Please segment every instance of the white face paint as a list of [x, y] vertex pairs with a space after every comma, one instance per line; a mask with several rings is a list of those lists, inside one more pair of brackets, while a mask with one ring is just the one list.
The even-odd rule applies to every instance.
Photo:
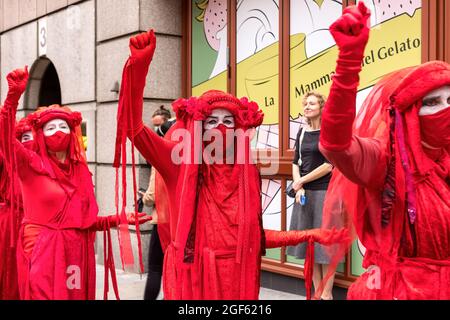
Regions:
[[445, 109], [450, 107], [450, 84], [439, 88], [431, 92], [424, 97], [422, 101], [422, 106], [419, 112], [419, 115], [422, 116], [432, 115]]
[[53, 135], [59, 131], [64, 132], [62, 133], [70, 134], [70, 128], [66, 121], [61, 119], [55, 119], [48, 122], [44, 125], [43, 130], [44, 136], [48, 137]]
[[204, 125], [204, 129], [207, 130], [215, 129], [216, 128], [221, 124], [225, 125], [226, 127], [231, 129], [235, 128], [235, 122], [234, 117], [231, 112], [225, 109], [214, 109], [209, 117], [205, 120]]
[[33, 131], [27, 131], [23, 133], [21, 138], [21, 142], [24, 143], [29, 141], [33, 141], [34, 139], [32, 132]]

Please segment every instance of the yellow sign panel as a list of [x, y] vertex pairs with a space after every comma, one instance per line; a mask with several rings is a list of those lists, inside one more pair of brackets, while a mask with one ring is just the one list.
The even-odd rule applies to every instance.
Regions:
[[[419, 64], [421, 59], [421, 11], [419, 8], [411, 18], [408, 14], [400, 15], [372, 28], [369, 42], [367, 46], [361, 74], [360, 90], [373, 86], [383, 76], [395, 70]], [[265, 114], [265, 125], [279, 124], [279, 44], [275, 43], [238, 64], [237, 71], [237, 97], [246, 96], [258, 103]], [[305, 93], [313, 90], [327, 95], [330, 88], [338, 54], [338, 48], [334, 46], [306, 59], [305, 35], [298, 34], [291, 36], [290, 102], [291, 100], [290, 116], [295, 120], [302, 112], [302, 100]], [[226, 78], [226, 72], [192, 89], [194, 95], [200, 95], [208, 89], [215, 88], [221, 89]], [[217, 84], [222, 86], [213, 87]]]

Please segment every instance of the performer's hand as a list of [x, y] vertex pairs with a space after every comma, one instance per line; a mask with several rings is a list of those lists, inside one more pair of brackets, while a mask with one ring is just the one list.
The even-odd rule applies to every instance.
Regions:
[[337, 19], [330, 27], [330, 32], [335, 40], [340, 52], [339, 57], [352, 60], [360, 60], [364, 55], [364, 51], [369, 38], [370, 28], [369, 30], [368, 22], [371, 14], [369, 9], [365, 6], [364, 2], [360, 1], [357, 6], [350, 6], [345, 9], [342, 16]]
[[13, 71], [7, 75], [8, 88], [8, 92], [6, 102], [5, 100], [5, 105], [13, 105], [11, 106], [17, 105], [20, 98], [26, 89], [28, 81], [29, 75], [27, 66], [23, 69], [17, 69]]
[[344, 228], [337, 230], [334, 228], [331, 229], [319, 229], [307, 230], [308, 236], [311, 237], [314, 241], [323, 245], [331, 245], [341, 243], [347, 243], [351, 241], [350, 235], [349, 234], [348, 229]]
[[148, 66], [153, 58], [156, 47], [156, 38], [153, 29], [147, 32], [143, 33], [131, 38], [129, 46], [131, 53], [131, 58], [135, 61], [141, 64]]
[[143, 99], [147, 76], [150, 64], [153, 58], [156, 46], [156, 39], [153, 30], [138, 35], [131, 38], [129, 44], [131, 55], [130, 59], [128, 60], [129, 66], [132, 70], [130, 77], [127, 81], [131, 81], [131, 92], [125, 94], [130, 96], [126, 99], [131, 98], [132, 117], [129, 117], [129, 130], [127, 133], [129, 136], [136, 135], [139, 131], [143, 129], [144, 125], [142, 118], [143, 114]]
[[[152, 220], [152, 216], [150, 216], [145, 213], [138, 213], [137, 218], [138, 216], [138, 221], [139, 225], [143, 224]], [[128, 213], [127, 216], [127, 221], [129, 225], [135, 225], [136, 223], [136, 215], [133, 213]]]

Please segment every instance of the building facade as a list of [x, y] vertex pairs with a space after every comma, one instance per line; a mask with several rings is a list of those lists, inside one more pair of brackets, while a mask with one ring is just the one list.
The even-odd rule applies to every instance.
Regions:
[[[122, 70], [129, 53], [128, 43], [131, 36], [154, 27], [158, 39], [157, 48], [148, 78], [145, 94], [144, 120], [149, 126], [152, 113], [161, 105], [170, 106], [171, 102], [181, 96], [182, 63], [181, 59], [182, 41], [182, 3], [178, 0], [89, 0], [85, 1], [25, 0], [1, 0], [0, 4], [1, 14], [0, 28], [1, 34], [0, 56], [1, 80], [1, 100], [5, 99], [7, 91], [6, 75], [12, 70], [28, 65], [30, 70], [29, 85], [19, 105], [18, 118], [40, 107], [57, 103], [69, 106], [83, 115], [83, 132], [87, 139], [87, 155], [90, 169], [93, 175], [101, 215], [115, 214], [115, 170], [112, 166], [115, 142], [117, 106]], [[137, 169], [139, 187], [144, 189], [148, 187], [149, 169], [145, 161], [140, 157]], [[144, 258], [146, 263], [151, 226], [146, 225], [141, 228]], [[97, 244], [98, 262], [103, 263], [102, 238], [99, 233]], [[113, 237], [116, 266], [120, 267], [120, 259], [117, 237]], [[132, 212], [133, 195], [132, 188], [128, 188], [128, 212]], [[137, 239], [134, 235], [133, 227], [130, 227], [133, 248], [137, 249]], [[139, 272], [139, 265], [135, 250], [135, 268], [129, 271]], [[131, 179], [131, 165], [128, 174]]]
[[[115, 173], [112, 167], [117, 109], [122, 68], [128, 57], [128, 37], [153, 27], [157, 35], [157, 50], [150, 70], [145, 93], [145, 122], [149, 124], [151, 113], [162, 104], [167, 106], [179, 96], [199, 95], [209, 89], [219, 89], [257, 101], [266, 114], [264, 125], [258, 130], [253, 148], [275, 156], [276, 171], [264, 175], [262, 200], [265, 228], [288, 231], [293, 202], [283, 191], [290, 182], [294, 141], [299, 128], [303, 124], [301, 99], [310, 90], [328, 93], [338, 51], [328, 29], [345, 7], [359, 1], [355, 0], [106, 0], [71, 1], [67, 0], [0, 0], [0, 36], [1, 100], [7, 92], [6, 73], [28, 64], [31, 69], [30, 84], [20, 104], [20, 116], [35, 110], [37, 106], [61, 103], [81, 112], [85, 121], [83, 129], [88, 141], [88, 160], [94, 176], [101, 215], [114, 213], [114, 185]], [[443, 0], [364, 0], [373, 12], [371, 20], [372, 33], [366, 54], [358, 97], [360, 103], [380, 77], [396, 69], [438, 59], [450, 62], [450, 2]], [[286, 249], [270, 250], [263, 261], [264, 274], [301, 278], [303, 262], [286, 255]], [[345, 288], [364, 271], [361, 266], [364, 248], [356, 241], [344, 264], [339, 267], [336, 284]], [[138, 173], [140, 189], [148, 186], [148, 169], [143, 159], [139, 159]], [[147, 252], [150, 229], [143, 226], [143, 253]], [[116, 240], [115, 245], [115, 261], [120, 264]], [[100, 240], [97, 248], [101, 258], [102, 248]], [[261, 166], [266, 160], [263, 155], [259, 160]], [[130, 188], [128, 203], [133, 203]], [[132, 237], [134, 248], [137, 248], [136, 238]]]

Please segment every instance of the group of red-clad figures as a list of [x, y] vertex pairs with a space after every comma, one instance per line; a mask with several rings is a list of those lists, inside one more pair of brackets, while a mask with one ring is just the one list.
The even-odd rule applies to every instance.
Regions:
[[[163, 279], [164, 299], [200, 299], [251, 300], [259, 298], [261, 259], [266, 249], [308, 243], [308, 251], [305, 268], [306, 288], [310, 298], [314, 242], [328, 246], [334, 270], [357, 235], [367, 249], [362, 266], [369, 269], [349, 288], [348, 299], [450, 299], [450, 65], [437, 61], [393, 72], [378, 82], [356, 115], [356, 95], [365, 47], [369, 38], [369, 10], [361, 3], [348, 7], [330, 29], [339, 49], [336, 72], [322, 116], [320, 150], [335, 168], [324, 206], [323, 228], [314, 230], [281, 232], [262, 229], [261, 177], [251, 157], [251, 133], [238, 142], [228, 136], [229, 131], [252, 131], [263, 123], [263, 115], [256, 103], [219, 91], [209, 91], [197, 98], [180, 99], [172, 104], [178, 120], [164, 139], [142, 124], [143, 94], [146, 78], [156, 46], [153, 30], [130, 39], [131, 54], [124, 68], [119, 104], [115, 167], [126, 166], [126, 144], [128, 139], [157, 171], [155, 192], [160, 236], [164, 252]], [[21, 96], [27, 87], [28, 73], [27, 68], [11, 72], [7, 77], [9, 89], [0, 117], [0, 299], [40, 300], [44, 299], [67, 300], [95, 299], [96, 290], [94, 241], [97, 231], [104, 231], [105, 297], [108, 291], [108, 275], [111, 271], [115, 292], [118, 297], [109, 229], [119, 228], [123, 265], [131, 263], [128, 224], [142, 224], [152, 218], [142, 213], [126, 213], [126, 200], [115, 215], [100, 217], [81, 137], [81, 114], [60, 106], [41, 107], [16, 124], [16, 110]], [[199, 129], [221, 139], [225, 152], [217, 158], [225, 158], [230, 148], [235, 159], [240, 155], [241, 159], [232, 163], [197, 158], [212, 142], [198, 141], [195, 132]], [[173, 161], [180, 139], [178, 132], [191, 149], [181, 152], [182, 161]], [[346, 227], [338, 230], [332, 227], [338, 219]], [[126, 169], [122, 175], [122, 187], [126, 190]], [[378, 272], [377, 283], [373, 283], [373, 268]], [[315, 297], [320, 298], [320, 288], [316, 288]], [[215, 122], [205, 121], [213, 115]]]

